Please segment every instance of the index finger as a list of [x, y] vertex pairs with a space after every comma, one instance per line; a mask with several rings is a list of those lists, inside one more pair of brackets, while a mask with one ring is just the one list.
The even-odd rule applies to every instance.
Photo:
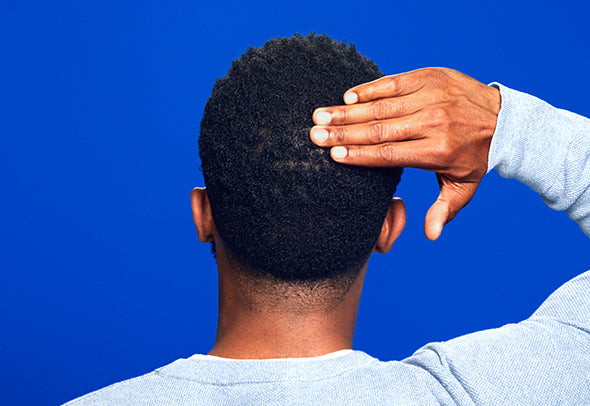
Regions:
[[346, 104], [352, 104], [360, 102], [365, 102], [383, 98], [403, 96], [414, 92], [423, 87], [425, 72], [421, 69], [395, 75], [387, 76], [381, 78], [352, 88], [346, 91], [344, 95], [344, 100]]

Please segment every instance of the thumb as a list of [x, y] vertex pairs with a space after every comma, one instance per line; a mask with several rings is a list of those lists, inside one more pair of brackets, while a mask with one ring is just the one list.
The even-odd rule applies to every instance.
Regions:
[[478, 186], [476, 183], [456, 183], [443, 181], [441, 184], [441, 191], [437, 199], [427, 212], [425, 220], [424, 231], [427, 238], [433, 241], [437, 239], [440, 235], [444, 226], [453, 219], [460, 210], [467, 205], [472, 198]]
[[446, 224], [449, 212], [448, 203], [441, 199], [439, 194], [439, 197], [436, 201], [430, 208], [427, 213], [425, 220], [424, 231], [427, 238], [432, 241], [438, 239], [442, 231], [443, 226]]

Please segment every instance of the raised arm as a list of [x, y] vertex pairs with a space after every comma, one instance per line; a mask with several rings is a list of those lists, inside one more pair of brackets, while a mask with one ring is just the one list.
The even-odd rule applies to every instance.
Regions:
[[517, 179], [535, 190], [553, 210], [566, 210], [568, 216], [578, 223], [587, 236], [590, 236], [590, 119], [564, 110], [558, 109], [535, 97], [510, 89], [499, 84], [492, 84], [500, 89], [502, 97], [502, 105], [499, 115], [489, 154], [488, 171], [495, 168], [502, 177]]
[[[314, 116], [317, 126], [311, 130], [311, 138], [319, 145], [332, 147], [332, 156], [339, 162], [362, 165], [412, 166], [436, 172], [441, 185], [441, 195], [429, 211], [425, 223], [425, 232], [430, 239], [438, 237], [443, 224], [450, 220], [472, 197], [483, 175], [494, 168], [501, 176], [519, 179], [540, 194], [552, 209], [565, 210], [590, 237], [590, 119], [556, 108], [532, 96], [512, 90], [498, 84], [486, 86], [456, 71], [429, 69], [386, 78], [351, 89], [344, 96], [349, 105], [316, 110]], [[442, 385], [454, 401], [461, 404], [502, 405], [575, 405], [590, 404], [590, 270], [571, 280], [555, 291], [530, 318], [519, 323], [473, 333], [445, 342], [428, 344], [402, 362], [421, 371], [422, 379], [432, 385]], [[499, 99], [495, 113], [494, 93]]]

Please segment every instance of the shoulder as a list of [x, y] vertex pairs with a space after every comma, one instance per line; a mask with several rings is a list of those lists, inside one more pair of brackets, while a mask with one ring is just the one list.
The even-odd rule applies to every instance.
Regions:
[[[153, 397], [153, 390], [162, 384], [161, 379], [155, 370], [153, 372], [126, 380], [118, 382], [75, 399], [68, 402], [63, 406], [101, 405], [124, 404], [140, 403], [148, 405]], [[149, 392], [149, 398], [145, 397]]]
[[194, 396], [198, 396], [201, 392], [199, 383], [192, 381], [169, 375], [165, 371], [184, 360], [180, 359], [146, 374], [112, 384], [103, 388], [67, 402], [64, 406], [107, 405], [149, 405], [184, 404], [186, 399], [186, 394], [189, 393]]

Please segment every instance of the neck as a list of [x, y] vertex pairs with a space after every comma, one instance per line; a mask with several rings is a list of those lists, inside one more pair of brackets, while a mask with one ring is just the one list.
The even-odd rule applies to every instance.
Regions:
[[332, 306], [320, 307], [303, 307], [288, 303], [279, 309], [274, 306], [265, 307], [263, 299], [253, 307], [251, 298], [246, 297], [236, 281], [223, 252], [218, 249], [219, 291], [219, 314], [216, 340], [213, 348], [209, 354], [226, 358], [243, 359], [296, 358], [318, 356], [344, 349], [351, 349], [364, 276], [366, 268], [366, 264], [342, 299]]

